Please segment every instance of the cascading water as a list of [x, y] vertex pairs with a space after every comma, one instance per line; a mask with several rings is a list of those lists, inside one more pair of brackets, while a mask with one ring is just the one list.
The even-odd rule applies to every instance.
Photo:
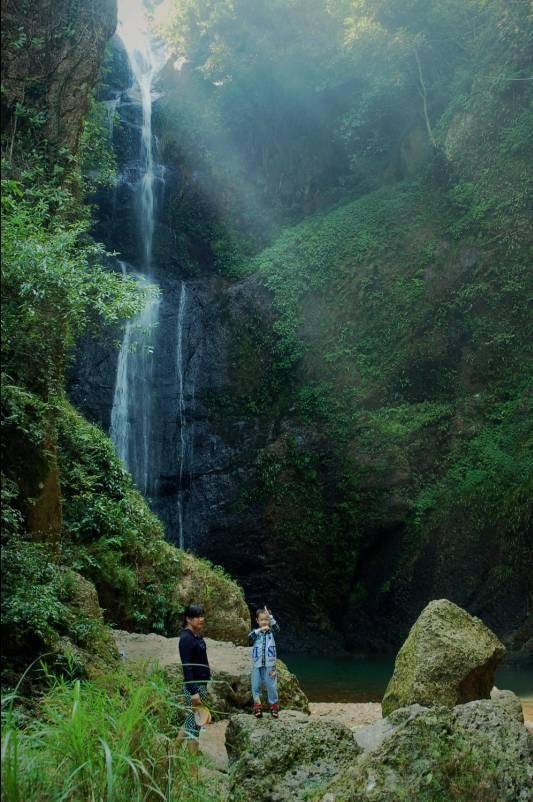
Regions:
[[[112, 410], [110, 434], [115, 444], [118, 454], [132, 474], [137, 485], [147, 496], [154, 492], [155, 475], [152, 469], [151, 428], [152, 407], [151, 388], [154, 361], [153, 356], [154, 334], [159, 318], [160, 302], [157, 298], [150, 301], [135, 321], [130, 321], [126, 326], [119, 355]], [[153, 282], [152, 271], [152, 255], [155, 218], [155, 200], [154, 187], [157, 172], [162, 177], [162, 172], [155, 163], [152, 121], [153, 84], [165, 60], [163, 49], [154, 45], [147, 31], [143, 3], [139, 0], [119, 0], [119, 33], [127, 53], [133, 81], [126, 99], [117, 101], [140, 105], [141, 117], [138, 174], [133, 187], [138, 213], [139, 270], [133, 272], [140, 280]], [[125, 262], [120, 262], [123, 273], [129, 272]], [[109, 111], [115, 114], [117, 106]]]
[[184, 376], [183, 353], [183, 332], [187, 298], [187, 291], [185, 282], [182, 282], [181, 287], [178, 314], [177, 337], [177, 361], [178, 397], [178, 412], [180, 437], [179, 458], [178, 489], [178, 519], [179, 541], [180, 548], [184, 548], [183, 503], [183, 478], [186, 456], [185, 404], [184, 395]]
[[[121, 253], [117, 266], [124, 274], [158, 286], [161, 293], [124, 327], [120, 351], [98, 357], [89, 381], [91, 396], [98, 383], [99, 407], [89, 412], [107, 425], [117, 453], [153, 509], [164, 522], [169, 539], [188, 549], [197, 547], [198, 517], [215, 497], [211, 488], [218, 481], [211, 471], [211, 455], [216, 451], [216, 440], [206, 436], [206, 406], [201, 392], [196, 402], [205, 343], [208, 300], [203, 279], [182, 279], [177, 272], [172, 243], [173, 229], [169, 222], [182, 175], [174, 162], [166, 173], [158, 158], [158, 145], [152, 129], [153, 105], [158, 96], [154, 86], [167, 58], [163, 48], [151, 37], [145, 17], [144, 0], [119, 0], [119, 41], [113, 41], [114, 69], [105, 97], [108, 132], [116, 153], [119, 173], [112, 189], [103, 189], [97, 199], [100, 214], [96, 234], [110, 251]], [[207, 478], [198, 482], [196, 468]], [[95, 371], [101, 383], [94, 382]]]
[[109, 137], [112, 141], [113, 136], [115, 121], [115, 117], [120, 98], [119, 96], [116, 96], [111, 99], [104, 102], [105, 107], [107, 112], [107, 117]]

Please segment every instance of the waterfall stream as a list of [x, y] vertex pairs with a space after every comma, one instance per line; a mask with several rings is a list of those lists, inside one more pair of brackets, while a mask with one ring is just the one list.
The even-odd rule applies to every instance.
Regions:
[[[132, 78], [131, 88], [117, 103], [109, 108], [110, 114], [119, 113], [121, 103], [138, 106], [140, 111], [140, 139], [138, 163], [135, 182], [132, 188], [137, 209], [137, 226], [135, 234], [138, 240], [139, 266], [131, 268], [124, 262], [119, 262], [123, 273], [131, 272], [141, 281], [155, 282], [152, 275], [152, 256], [156, 206], [154, 187], [156, 179], [163, 180], [163, 169], [155, 163], [152, 127], [152, 105], [154, 97], [153, 84], [165, 60], [164, 50], [152, 42], [146, 28], [143, 5], [139, 0], [119, 0], [119, 34], [127, 52]], [[111, 416], [110, 434], [118, 454], [132, 474], [136, 484], [146, 496], [154, 492], [155, 475], [152, 469], [152, 406], [151, 389], [154, 361], [155, 331], [159, 320], [160, 300], [156, 298], [147, 303], [140, 315], [126, 325], [119, 355]], [[110, 116], [111, 135], [113, 122]]]
[[192, 545], [192, 466], [194, 451], [196, 381], [202, 348], [198, 341], [198, 285], [166, 271], [161, 259], [161, 248], [155, 250], [157, 232], [165, 233], [165, 224], [161, 219], [165, 201], [165, 179], [176, 181], [179, 177], [159, 164], [157, 142], [152, 129], [153, 104], [157, 100], [156, 81], [166, 59], [165, 51], [149, 33], [142, 0], [119, 0], [119, 35], [127, 55], [131, 82], [106, 101], [109, 134], [119, 156], [119, 175], [108, 203], [111, 214], [107, 220], [110, 248], [124, 254], [118, 264], [124, 274], [159, 286], [160, 294], [146, 305], [142, 312], [125, 326], [116, 368], [110, 420], [110, 434], [118, 455], [132, 475], [136, 486], [148, 499], [151, 507], [164, 521], [170, 538], [184, 548]]
[[185, 409], [184, 392], [183, 340], [183, 330], [187, 299], [187, 291], [185, 282], [181, 282], [181, 286], [178, 315], [177, 338], [177, 361], [178, 397], [178, 412], [180, 439], [179, 461], [178, 498], [178, 516], [179, 542], [180, 548], [184, 548], [183, 507], [183, 477], [186, 455]]

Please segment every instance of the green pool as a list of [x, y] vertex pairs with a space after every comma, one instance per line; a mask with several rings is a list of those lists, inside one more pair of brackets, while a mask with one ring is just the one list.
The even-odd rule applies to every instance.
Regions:
[[[282, 654], [281, 657], [293, 673], [298, 677], [302, 687], [311, 701], [375, 702], [380, 701], [393, 670], [394, 661], [390, 658], [374, 657], [345, 657], [329, 658], [318, 656]], [[533, 698], [533, 670], [505, 667], [496, 672], [496, 687], [512, 690], [522, 698]]]

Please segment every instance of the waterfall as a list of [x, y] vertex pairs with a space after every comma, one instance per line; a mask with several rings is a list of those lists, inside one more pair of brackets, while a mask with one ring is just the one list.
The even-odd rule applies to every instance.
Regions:
[[179, 450], [178, 507], [178, 518], [179, 542], [180, 548], [184, 548], [183, 505], [183, 478], [186, 456], [185, 406], [184, 397], [183, 343], [183, 327], [184, 323], [187, 297], [187, 291], [185, 282], [181, 282], [181, 287], [179, 303], [177, 329], [177, 360], [178, 406], [178, 414], [180, 445]]
[[[125, 325], [118, 360], [111, 415], [110, 433], [118, 455], [131, 473], [137, 486], [148, 498], [153, 509], [160, 511], [168, 501], [167, 519], [172, 521], [172, 535], [182, 548], [190, 541], [187, 529], [187, 505], [190, 495], [193, 448], [193, 412], [195, 389], [194, 372], [189, 365], [192, 351], [187, 334], [192, 327], [188, 325], [196, 300], [189, 283], [183, 281], [177, 286], [178, 296], [172, 307], [167, 303], [161, 308], [159, 297], [148, 303], [139, 316]], [[165, 179], [164, 167], [157, 162], [157, 143], [152, 130], [152, 106], [157, 97], [153, 86], [165, 61], [164, 51], [150, 36], [147, 29], [142, 0], [119, 0], [119, 33], [128, 54], [132, 86], [107, 104], [110, 136], [120, 141], [121, 129], [112, 130], [116, 114], [133, 135], [133, 149], [129, 138], [118, 191], [113, 193], [111, 207], [118, 220], [126, 219], [126, 233], [130, 230], [130, 218], [134, 217], [134, 239], [118, 240], [126, 248], [128, 261], [119, 262], [122, 272], [153, 284], [157, 268], [153, 254], [160, 191]], [[169, 319], [172, 323], [172, 341], [167, 338]], [[162, 332], [157, 338], [157, 328], [161, 316]], [[161, 282], [168, 294], [168, 282], [165, 277]], [[167, 409], [175, 411], [175, 418], [165, 414]], [[168, 398], [172, 398], [172, 407], [168, 406]], [[170, 482], [173, 486], [171, 494], [168, 490]], [[119, 214], [126, 208], [126, 215]]]
[[[139, 316], [126, 324], [119, 355], [112, 410], [110, 434], [118, 454], [131, 473], [137, 486], [148, 496], [155, 491], [151, 449], [152, 417], [151, 387], [154, 365], [153, 352], [155, 341], [155, 332], [159, 318], [159, 298], [148, 302]], [[154, 139], [152, 133], [152, 103], [154, 99], [153, 84], [165, 60], [164, 50], [153, 43], [147, 30], [144, 8], [141, 0], [119, 0], [119, 34], [127, 51], [133, 82], [127, 94], [131, 103], [139, 106], [141, 119], [138, 176], [133, 188], [138, 214], [138, 227], [136, 231], [140, 261], [138, 268], [129, 270], [125, 262], [119, 263], [123, 273], [132, 272], [140, 281], [152, 281], [152, 255], [155, 220], [155, 200], [154, 185], [158, 172], [154, 157]], [[120, 98], [116, 107], [108, 110], [114, 114], [120, 103]]]
[[107, 114], [108, 132], [110, 141], [112, 142], [113, 138], [115, 120], [115, 116], [120, 99], [119, 94], [113, 98], [104, 102]]
[[[132, 322], [128, 321], [125, 328], [118, 360], [113, 403], [111, 417], [110, 436], [114, 443], [118, 455], [125, 465], [129, 465], [129, 422], [128, 418], [129, 402], [128, 392], [129, 388], [128, 379], [128, 364], [131, 346]], [[126, 262], [119, 261], [124, 277], [127, 272]]]

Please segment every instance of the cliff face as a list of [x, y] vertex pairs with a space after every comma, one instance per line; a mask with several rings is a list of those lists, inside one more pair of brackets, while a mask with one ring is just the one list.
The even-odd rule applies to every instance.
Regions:
[[39, 125], [43, 138], [58, 150], [63, 148], [72, 155], [76, 152], [83, 120], [88, 108], [89, 97], [97, 78], [105, 46], [116, 26], [116, 0], [87, 0], [83, 2], [72, 0], [42, 0], [26, 3], [4, 0], [2, 4], [3, 29], [2, 34], [2, 92], [3, 130], [13, 137], [29, 121]]
[[[90, 97], [100, 69], [106, 44], [116, 25], [116, 0], [94, 0], [79, 3], [72, 0], [40, 0], [30, 3], [20, 3], [3, 0], [2, 5], [2, 123], [3, 145], [11, 165], [11, 175], [18, 178], [19, 162], [26, 167], [36, 151], [44, 153], [51, 173], [57, 165], [73, 159], [77, 154], [80, 136]], [[25, 433], [17, 432], [15, 451], [26, 455], [18, 469], [18, 479], [24, 497], [30, 501], [25, 505], [29, 531], [56, 541], [61, 527], [61, 495], [55, 447], [54, 422], [49, 421], [46, 449], [31, 447]], [[28, 448], [32, 457], [26, 459]]]
[[[408, 173], [413, 182], [391, 184], [284, 231], [271, 247], [241, 266], [241, 278], [225, 274], [219, 257], [224, 238], [196, 174], [181, 153], [181, 133], [164, 101], [154, 106], [164, 172], [156, 222], [154, 275], [162, 290], [151, 390], [154, 404], [152, 443], [158, 462], [151, 504], [165, 522], [169, 539], [179, 541], [178, 511], [182, 504], [184, 545], [224, 566], [243, 583], [250, 604], [270, 603], [280, 615], [293, 646], [302, 647], [309, 632], [330, 634], [332, 626], [351, 648], [390, 650], [402, 641], [408, 624], [432, 597], [445, 596], [483, 618], [502, 636], [521, 625], [527, 614], [530, 585], [526, 445], [529, 436], [524, 371], [529, 358], [525, 316], [527, 228], [526, 199], [526, 89], [522, 83], [493, 85], [491, 75], [502, 73], [497, 58], [474, 83], [468, 113], [451, 106], [438, 126], [440, 148]], [[135, 260], [131, 231], [136, 217], [128, 199], [128, 161], [135, 157], [138, 128], [131, 118], [112, 133], [124, 175], [113, 193], [101, 193], [97, 235], [128, 259]], [[108, 338], [82, 349], [71, 395], [87, 415], [109, 428], [118, 354]], [[183, 340], [181, 392], [177, 364], [179, 329]]]

